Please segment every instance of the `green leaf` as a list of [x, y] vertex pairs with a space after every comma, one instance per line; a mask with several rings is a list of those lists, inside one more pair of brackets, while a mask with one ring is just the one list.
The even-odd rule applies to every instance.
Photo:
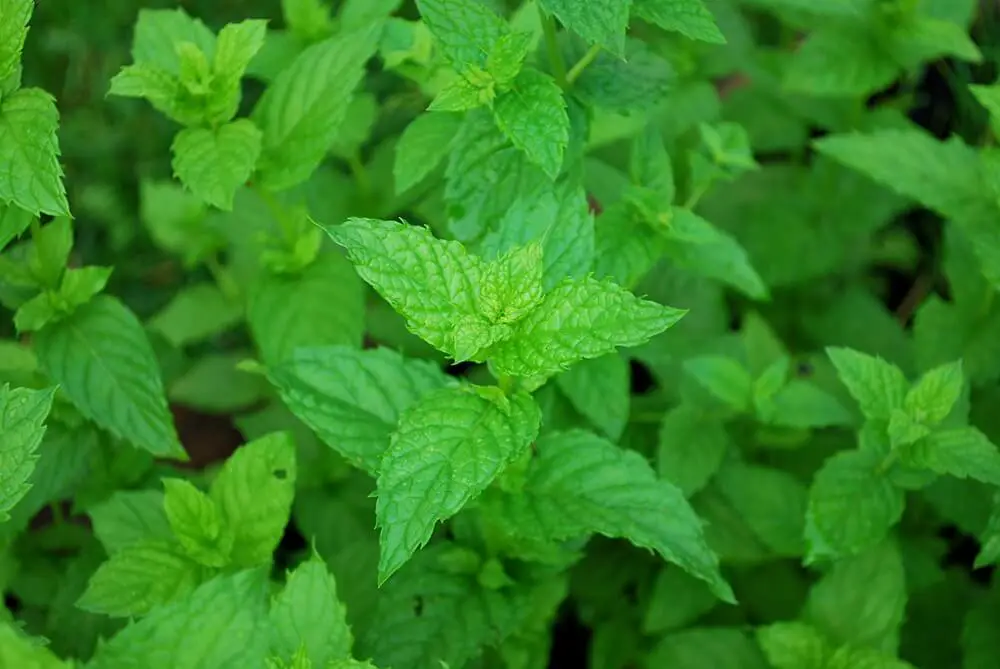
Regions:
[[263, 132], [263, 147], [258, 166], [260, 186], [272, 191], [284, 190], [306, 180], [321, 162], [332, 144], [347, 113], [354, 91], [364, 74], [366, 63], [377, 47], [378, 32], [374, 26], [334, 36], [307, 48], [268, 87], [253, 111], [252, 119]]
[[274, 601], [270, 611], [271, 639], [271, 652], [281, 657], [291, 658], [299, 648], [304, 648], [307, 656], [314, 667], [325, 667], [331, 662], [350, 658], [353, 636], [347, 622], [345, 608], [338, 600], [336, 583], [323, 560], [318, 555], [314, 554], [290, 573], [284, 588]]
[[625, 48], [625, 34], [628, 26], [629, 12], [633, 0], [594, 0], [590, 2], [582, 3], [571, 0], [539, 0], [544, 9], [558, 18], [562, 24], [588, 41], [601, 46], [618, 56], [624, 56]]
[[213, 283], [194, 283], [178, 291], [167, 305], [153, 316], [147, 324], [148, 328], [162, 336], [174, 346], [179, 348], [198, 343], [231, 329], [243, 319], [243, 305], [228, 296]]
[[888, 422], [887, 431], [892, 449], [894, 449], [914, 443], [931, 433], [930, 428], [914, 419], [911, 414], [899, 409], [893, 409]]
[[714, 594], [728, 603], [734, 601], [732, 592], [718, 571], [718, 559], [705, 542], [701, 521], [688, 504], [680, 490], [666, 481], [658, 479], [646, 460], [636, 452], [624, 450], [592, 434], [579, 430], [547, 435], [537, 441], [537, 455], [523, 488], [524, 494], [510, 501], [513, 520], [523, 528], [535, 527], [550, 539], [573, 538], [592, 532], [615, 538], [623, 538], [640, 547], [648, 548], [708, 584]]
[[701, 356], [683, 361], [683, 370], [715, 398], [731, 409], [741, 412], [749, 409], [751, 405], [753, 381], [745, 367], [733, 358], [722, 356]]
[[659, 571], [653, 585], [643, 618], [642, 627], [644, 633], [658, 635], [664, 632], [685, 627], [716, 606], [717, 600], [704, 582], [697, 579], [676, 566], [668, 566]]
[[470, 66], [485, 67], [487, 58], [501, 37], [508, 33], [509, 29], [503, 19], [481, 2], [474, 0], [417, 0], [417, 6], [424, 23], [429, 27], [445, 57], [457, 70], [461, 71]]
[[962, 394], [964, 383], [962, 360], [932, 369], [923, 375], [907, 394], [904, 403], [905, 411], [919, 422], [932, 426], [939, 424], [949, 415]]
[[126, 548], [113, 554], [91, 577], [86, 590], [77, 602], [77, 606], [84, 610], [116, 617], [140, 617], [147, 614], [156, 607], [175, 601], [194, 590], [206, 575], [203, 568], [197, 563], [166, 543], [144, 542]]
[[375, 289], [398, 312], [406, 319], [409, 330], [440, 350], [454, 353], [454, 324], [461, 316], [476, 316], [478, 312], [476, 303], [477, 289], [481, 280], [482, 266], [478, 258], [470, 254], [457, 242], [436, 239], [429, 229], [396, 222], [352, 218], [343, 224], [324, 228], [333, 240], [346, 249], [360, 276]]
[[799, 622], [779, 622], [758, 629], [757, 634], [758, 641], [768, 660], [775, 669], [825, 669], [830, 666], [827, 662], [832, 651], [826, 640], [816, 629], [805, 623]]
[[[657, 54], [641, 41], [629, 39], [626, 43], [625, 60], [609, 52], [602, 52], [582, 73], [573, 85], [573, 94], [588, 104], [601, 109], [624, 113], [649, 111], [663, 103], [677, 76], [671, 62]], [[583, 58], [586, 52], [586, 44], [576, 43], [566, 48], [567, 60], [571, 61]]]
[[90, 665], [95, 669], [112, 669], [137, 668], [148, 669], [253, 667], [262, 665], [267, 650], [268, 636], [266, 574], [260, 569], [217, 577], [204, 583], [188, 596], [156, 609], [142, 620], [132, 623], [98, 648]]
[[826, 350], [837, 371], [839, 377], [859, 406], [863, 414], [870, 419], [888, 420], [893, 409], [901, 408], [910, 386], [901, 370], [891, 363], [877, 356], [871, 356], [851, 349], [830, 347]]
[[811, 556], [857, 554], [879, 543], [900, 518], [904, 507], [904, 495], [880, 471], [881, 461], [877, 455], [868, 451], [843, 451], [827, 459], [815, 477], [810, 490], [805, 534]]
[[364, 328], [364, 287], [351, 266], [342, 255], [335, 253], [324, 253], [299, 273], [287, 274], [262, 273], [249, 291], [247, 313], [250, 329], [264, 362], [272, 365], [284, 361], [299, 348], [337, 345], [361, 347]]
[[917, 15], [900, 22], [892, 27], [886, 43], [886, 50], [898, 62], [906, 68], [916, 68], [926, 62], [945, 57], [954, 57], [976, 63], [982, 62], [983, 56], [979, 49], [968, 33], [967, 28], [951, 21]]
[[0, 626], [0, 666], [18, 667], [20, 669], [74, 669], [75, 664], [71, 661], [61, 661], [54, 652], [44, 645], [45, 640], [29, 637], [14, 623], [3, 622]]
[[25, 88], [0, 98], [0, 203], [16, 205], [34, 214], [44, 213], [56, 216], [69, 216], [70, 212], [63, 181], [63, 171], [59, 161], [60, 151], [57, 133], [59, 114], [52, 96], [38, 88]]
[[807, 488], [787, 471], [760, 466], [730, 463], [722, 467], [716, 475], [719, 491], [740, 514], [748, 526], [766, 547], [778, 555], [796, 558], [804, 552], [803, 534], [808, 496]]
[[235, 192], [246, 183], [253, 171], [261, 151], [262, 133], [252, 122], [246, 119], [239, 119], [215, 129], [197, 128], [186, 128], [175, 136], [171, 149], [173, 156], [172, 166], [175, 174], [189, 190], [212, 206], [228, 211], [232, 210]]
[[198, 563], [211, 567], [222, 567], [227, 564], [232, 545], [233, 534], [222, 534], [222, 522], [219, 511], [214, 502], [203, 492], [184, 479], [164, 479], [163, 484], [165, 489], [164, 510], [173, 533], [186, 555]]
[[57, 383], [82, 414], [119, 438], [160, 457], [186, 459], [186, 453], [179, 442], [167, 404], [156, 358], [141, 325], [132, 312], [113, 297], [97, 296], [64, 320], [49, 325], [35, 335], [34, 342], [40, 365]]
[[726, 40], [716, 24], [711, 12], [706, 8], [703, 0], [632, 0], [632, 14], [665, 30], [678, 32], [692, 39], [699, 40], [714, 44], [724, 44]]
[[283, 363], [268, 370], [268, 377], [277, 387], [282, 399], [292, 412], [315, 432], [323, 441], [353, 464], [372, 474], [376, 474], [401, 414], [430, 393], [449, 385], [450, 381], [435, 365], [425, 361], [404, 359], [394, 351], [382, 348], [361, 351], [344, 347], [327, 347], [312, 349], [300, 349]]
[[620, 439], [628, 421], [630, 397], [630, 381], [629, 362], [616, 352], [597, 358], [578, 362], [556, 377], [557, 385], [578, 411], [613, 441]]
[[822, 631], [827, 638], [838, 645], [844, 644], [859, 647], [867, 647], [894, 655], [897, 651], [907, 602], [907, 587], [903, 558], [898, 547], [892, 541], [886, 541], [859, 555], [838, 560], [811, 589], [802, 619]]
[[237, 112], [241, 98], [241, 80], [251, 61], [264, 44], [267, 24], [264, 20], [249, 19], [241, 22], [224, 26], [218, 35], [212, 66], [213, 79], [212, 83], [211, 106], [214, 113], [211, 120], [217, 123], [228, 123]]
[[667, 412], [661, 421], [658, 434], [657, 462], [659, 475], [681, 489], [686, 497], [690, 497], [704, 487], [719, 469], [728, 449], [730, 440], [721, 419], [709, 415], [690, 405], [682, 404]]
[[773, 425], [796, 428], [818, 428], [851, 425], [854, 421], [853, 416], [834, 396], [810, 382], [799, 379], [792, 379], [772, 397], [771, 405], [765, 416], [766, 422]]
[[487, 352], [491, 362], [500, 373], [516, 376], [547, 376], [566, 369], [572, 362], [604, 356], [619, 347], [635, 346], [666, 330], [679, 320], [686, 312], [641, 299], [610, 281], [589, 278], [567, 279], [557, 284], [545, 297], [540, 305], [516, 324], [514, 335]]
[[470, 70], [463, 76], [454, 79], [438, 93], [427, 109], [431, 112], [461, 112], [475, 109], [487, 105], [492, 105], [495, 96], [494, 83], [490, 77], [479, 70]]
[[479, 290], [479, 304], [483, 314], [490, 322], [510, 324], [518, 321], [538, 306], [543, 298], [543, 251], [540, 243], [532, 243], [524, 246], [515, 247], [494, 260], [483, 268], [482, 281]]
[[151, 64], [176, 76], [181, 73], [180, 60], [176, 45], [186, 42], [191, 43], [211, 59], [215, 51], [216, 37], [208, 27], [199, 19], [190, 17], [182, 8], [171, 10], [156, 10], [143, 8], [139, 10], [134, 32], [132, 55], [134, 62], [138, 64]]
[[0, 522], [9, 519], [9, 511], [27, 494], [31, 487], [29, 482], [39, 456], [38, 450], [46, 431], [45, 421], [51, 409], [56, 389], [32, 390], [21, 388], [11, 389], [7, 383], [0, 386], [0, 460], [4, 464], [0, 470]]
[[857, 26], [834, 23], [811, 33], [789, 58], [784, 77], [784, 85], [787, 91], [821, 97], [862, 97], [888, 86], [900, 73], [900, 67], [865, 29]]
[[331, 7], [323, 0], [282, 0], [281, 4], [282, 12], [285, 24], [292, 33], [307, 43], [316, 41], [330, 34], [333, 30], [334, 26], [331, 15]]
[[503, 35], [492, 48], [486, 62], [485, 69], [492, 76], [498, 87], [502, 90], [506, 90], [522, 71], [524, 63], [533, 45], [532, 34], [524, 32], [516, 32]]
[[721, 281], [734, 287], [753, 299], [760, 300], [767, 299], [769, 295], [767, 287], [752, 265], [746, 252], [736, 239], [685, 208], [673, 207], [665, 226], [656, 226], [669, 243], [665, 247], [665, 254], [679, 267]]
[[974, 568], [978, 569], [996, 563], [1000, 557], [1000, 495], [994, 493], [993, 503], [987, 524], [979, 537], [980, 550], [975, 560]]
[[220, 542], [227, 546], [232, 541], [231, 561], [235, 566], [250, 567], [269, 562], [288, 522], [295, 488], [296, 472], [295, 443], [288, 432], [276, 432], [242, 446], [226, 461], [211, 487], [210, 496], [220, 512], [222, 523]]
[[538, 432], [541, 418], [540, 410], [530, 396], [522, 394], [492, 401], [466, 388], [448, 388], [429, 394], [403, 414], [379, 469], [376, 515], [381, 532], [380, 545], [379, 582], [384, 582], [406, 562], [414, 552], [430, 539], [435, 524], [456, 514], [471, 500], [480, 495], [493, 480], [526, 451]]
[[669, 634], [661, 639], [650, 651], [646, 666], [654, 667], [684, 667], [688, 669], [768, 669], [759, 649], [745, 630], [734, 627], [695, 627]]
[[404, 129], [396, 145], [393, 172], [396, 193], [403, 193], [420, 183], [436, 169], [448, 154], [451, 144], [461, 125], [461, 118], [457, 115], [445, 113], [426, 113], [419, 116]]
[[970, 85], [969, 89], [978, 102], [986, 109], [989, 115], [991, 127], [995, 136], [1000, 135], [1000, 84], [987, 85]]
[[1000, 452], [985, 434], [972, 426], [938, 431], [932, 433], [903, 452], [900, 461], [907, 465], [961, 478], [970, 478], [994, 485], [1000, 485]]
[[3, 20], [0, 24], [0, 82], [15, 74], [19, 67], [23, 48], [28, 30], [28, 24], [34, 8], [35, 4], [32, 0], [1, 0], [0, 5], [0, 16]]
[[13, 241], [19, 237], [29, 228], [31, 223], [34, 218], [31, 213], [17, 206], [6, 205], [0, 204], [0, 251], [2, 251]]
[[498, 126], [505, 135], [551, 178], [555, 179], [561, 170], [565, 150], [569, 141], [570, 124], [562, 91], [552, 78], [534, 69], [529, 68], [521, 72], [511, 84], [511, 90], [498, 96], [493, 105], [493, 114]]
[[87, 510], [93, 525], [95, 534], [108, 553], [112, 555], [131, 546], [150, 540], [158, 540], [163, 544], [174, 538], [164, 507], [164, 494], [156, 490], [144, 490], [130, 491], [126, 490], [116, 492], [106, 500]]

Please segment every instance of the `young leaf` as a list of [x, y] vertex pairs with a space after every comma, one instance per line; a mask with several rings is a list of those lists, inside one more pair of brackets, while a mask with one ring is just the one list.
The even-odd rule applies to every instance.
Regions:
[[31, 487], [29, 481], [39, 456], [37, 451], [46, 431], [45, 421], [52, 407], [55, 389], [33, 390], [22, 388], [11, 389], [7, 383], [0, 386], [0, 460], [4, 464], [0, 470], [0, 522], [10, 519], [9, 512], [27, 493]]
[[0, 203], [16, 205], [34, 214], [44, 213], [56, 216], [68, 216], [70, 212], [62, 179], [63, 171], [59, 161], [60, 151], [57, 133], [59, 114], [52, 96], [38, 88], [26, 88], [0, 98]]
[[845, 451], [828, 458], [815, 477], [810, 491], [805, 533], [811, 555], [822, 556], [829, 554], [836, 556], [856, 554], [880, 542], [900, 518], [904, 507], [904, 495], [879, 470], [882, 461], [870, 451]]
[[164, 509], [164, 494], [156, 490], [140, 490], [136, 491], [118, 491], [106, 500], [87, 510], [93, 525], [95, 534], [110, 556], [128, 547], [147, 541], [166, 543], [173, 540], [174, 536]]
[[478, 258], [470, 254], [457, 242], [435, 239], [429, 229], [396, 222], [352, 218], [343, 224], [324, 228], [333, 240], [346, 249], [361, 278], [374, 287], [385, 300], [407, 320], [408, 329], [442, 351], [452, 353], [454, 349], [453, 326], [460, 316], [477, 316], [476, 296], [481, 279], [482, 265]]
[[538, 432], [541, 416], [538, 406], [528, 395], [520, 394], [494, 401], [465, 388], [448, 388], [430, 394], [403, 414], [379, 469], [376, 515], [381, 532], [380, 545], [379, 581], [384, 582], [406, 562], [414, 552], [428, 541], [437, 522], [450, 518], [481, 493], [512, 462], [524, 453]]
[[418, 360], [406, 360], [394, 351], [383, 348], [362, 351], [345, 347], [327, 347], [312, 349], [300, 349], [282, 363], [268, 370], [268, 377], [277, 387], [282, 399], [292, 412], [315, 432], [323, 441], [353, 464], [372, 474], [376, 474], [401, 414], [430, 393], [448, 385], [451, 381], [433, 364]]
[[156, 358], [141, 325], [133, 313], [117, 300], [108, 296], [97, 296], [65, 319], [45, 327], [35, 335], [34, 342], [40, 365], [54, 379], [81, 413], [118, 437], [157, 456], [186, 459], [186, 453], [179, 442], [167, 404]]
[[278, 432], [253, 441], [238, 449], [226, 462], [211, 486], [210, 497], [221, 513], [222, 529], [220, 541], [227, 545], [232, 542], [231, 561], [236, 566], [251, 567], [269, 562], [288, 522], [295, 488], [296, 472], [295, 445], [290, 433]]
[[758, 629], [757, 634], [758, 641], [771, 665], [777, 669], [824, 669], [830, 666], [827, 662], [832, 651], [823, 635], [810, 625], [800, 622], [779, 622]]
[[445, 113], [426, 113], [419, 116], [405, 128], [397, 143], [393, 174], [396, 192], [403, 193], [421, 182], [437, 168], [448, 154], [451, 143], [461, 124], [461, 118], [457, 115]]
[[713, 416], [707, 415], [693, 406], [682, 404], [667, 412], [661, 421], [658, 435], [657, 468], [660, 476], [679, 487], [686, 497], [690, 497], [704, 487], [721, 466], [730, 442], [729, 437], [721, 420]]
[[498, 87], [502, 90], [506, 90], [522, 70], [524, 62], [528, 55], [532, 45], [532, 34], [524, 32], [516, 32], [503, 35], [492, 48], [486, 62], [485, 69], [492, 76]]
[[836, 643], [871, 648], [893, 654], [897, 653], [907, 600], [907, 588], [903, 558], [898, 547], [891, 541], [886, 541], [856, 556], [837, 561], [832, 567], [811, 589], [803, 618], [823, 632], [828, 639]]
[[705, 6], [703, 0], [632, 0], [632, 14], [665, 30], [678, 32], [692, 39], [699, 40], [714, 44], [724, 44], [726, 41], [711, 13]]
[[576, 409], [613, 441], [617, 441], [622, 435], [628, 420], [630, 396], [630, 383], [629, 362], [616, 352], [601, 357], [578, 362], [556, 377], [557, 386], [567, 397]]
[[893, 409], [901, 408], [910, 386], [901, 369], [879, 357], [875, 357], [845, 348], [828, 348], [827, 353], [837, 370], [840, 379], [857, 402], [863, 414], [870, 419], [888, 420]]
[[687, 312], [641, 299], [612, 282], [586, 278], [580, 280], [568, 279], [557, 284], [545, 297], [540, 305], [516, 324], [514, 333], [510, 339], [495, 346], [488, 353], [491, 362], [500, 373], [516, 376], [546, 376], [561, 371], [579, 360], [594, 358], [613, 352], [616, 348], [639, 345], [669, 328]]
[[445, 56], [457, 71], [464, 71], [468, 66], [484, 67], [488, 56], [500, 38], [509, 32], [509, 28], [502, 19], [485, 5], [477, 0], [417, 0], [417, 6], [423, 20], [430, 29]]
[[261, 151], [262, 133], [252, 122], [246, 119], [240, 119], [214, 129], [198, 128], [187, 128], [179, 132], [174, 139], [171, 149], [173, 156], [172, 166], [175, 174], [187, 188], [211, 205], [227, 211], [232, 210], [235, 192], [246, 183], [253, 171]]
[[116, 617], [140, 617], [147, 614], [156, 607], [179, 599], [193, 590], [206, 576], [205, 570], [196, 562], [168, 544], [152, 542], [143, 542], [116, 552], [92, 575], [86, 590], [76, 604], [84, 610]]
[[282, 0], [281, 5], [283, 17], [286, 25], [291, 32], [306, 42], [313, 42], [331, 33], [334, 26], [329, 5], [323, 0]]
[[933, 432], [904, 452], [901, 459], [904, 464], [933, 471], [940, 474], [946, 474], [961, 478], [970, 478], [994, 485], [1000, 485], [1000, 452], [984, 433], [973, 427], [964, 427]]
[[268, 87], [253, 111], [252, 119], [263, 132], [263, 147], [258, 166], [260, 185], [271, 191], [284, 190], [306, 180], [321, 162], [332, 143], [346, 114], [355, 89], [363, 76], [365, 64], [377, 47], [378, 30], [373, 26], [334, 36], [307, 48]]
[[658, 554], [706, 583], [717, 596], [725, 601], [733, 601], [732, 591], [719, 572], [717, 558], [705, 542], [701, 523], [679, 489], [657, 477], [644, 458], [637, 453], [619, 448], [595, 435], [579, 430], [547, 435], [537, 442], [538, 455], [531, 467], [521, 495], [509, 499], [512, 520], [527, 531], [542, 533], [551, 538], [575, 538], [590, 532], [626, 539], [638, 546], [655, 550]]
[[183, 549], [185, 554], [198, 563], [211, 567], [222, 567], [227, 564], [232, 545], [228, 543], [233, 537], [230, 533], [223, 534], [219, 510], [210, 498], [188, 481], [181, 479], [164, 479], [165, 496], [164, 501], [164, 510], [173, 533]]
[[314, 554], [290, 573], [284, 588], [274, 601], [270, 611], [271, 638], [270, 647], [272, 653], [285, 658], [293, 657], [299, 648], [304, 648], [312, 667], [327, 667], [331, 662], [350, 658], [353, 637], [346, 619], [346, 610], [338, 600], [336, 583], [323, 560], [318, 555]]
[[937, 425], [947, 417], [960, 397], [964, 386], [964, 378], [961, 360], [929, 370], [907, 393], [904, 403], [904, 410], [918, 422], [931, 426]]
[[116, 669], [126, 667], [142, 667], [146, 669], [170, 669], [174, 667], [242, 667], [261, 666], [267, 651], [268, 636], [267, 605], [267, 575], [261, 570], [251, 570], [217, 577], [202, 584], [193, 593], [157, 609], [140, 621], [132, 623], [99, 647], [91, 663], [94, 669]]
[[625, 46], [625, 34], [628, 26], [629, 12], [633, 0], [594, 0], [590, 2], [582, 3], [571, 0], [540, 0], [541, 6], [556, 17], [568, 28], [590, 42], [605, 48], [617, 56], [624, 56]]
[[212, 64], [213, 84], [211, 103], [214, 113], [211, 120], [217, 123], [228, 123], [237, 112], [241, 96], [240, 82], [249, 64], [264, 44], [267, 22], [262, 20], [245, 20], [239, 23], [228, 24], [219, 32]]
[[151, 64], [176, 76], [180, 74], [180, 59], [176, 45], [186, 42], [192, 44], [208, 58], [213, 58], [217, 36], [199, 19], [190, 17], [182, 7], [172, 10], [159, 10], [143, 8], [139, 10], [133, 37], [132, 56], [136, 64]]
[[483, 268], [482, 279], [479, 292], [479, 302], [483, 315], [492, 323], [515, 323], [536, 308], [543, 298], [543, 265], [542, 246], [536, 243], [514, 248], [494, 260]]
[[271, 365], [281, 363], [300, 348], [338, 345], [360, 347], [364, 328], [364, 287], [350, 264], [342, 255], [335, 253], [322, 253], [300, 273], [288, 274], [262, 273], [249, 291], [247, 310], [247, 317], [252, 335], [264, 362]]
[[493, 114], [498, 126], [504, 134], [553, 180], [557, 177], [561, 169], [565, 150], [569, 140], [570, 124], [562, 91], [552, 78], [531, 68], [522, 71], [512, 83], [510, 90], [498, 96], [493, 105]]

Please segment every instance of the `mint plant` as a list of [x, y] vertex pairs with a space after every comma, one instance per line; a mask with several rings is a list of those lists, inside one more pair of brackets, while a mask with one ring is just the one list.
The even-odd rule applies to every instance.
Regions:
[[1000, 152], [1000, 10], [971, 0], [258, 0], [241, 3], [70, 3], [0, 0], [0, 586], [0, 667], [320, 669], [531, 669], [548, 667], [720, 669], [990, 668], [999, 664], [997, 564], [1000, 559], [1000, 310]]

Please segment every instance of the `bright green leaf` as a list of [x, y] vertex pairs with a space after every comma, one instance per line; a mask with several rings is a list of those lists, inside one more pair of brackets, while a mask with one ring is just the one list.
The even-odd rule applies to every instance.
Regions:
[[632, 0], [594, 0], [583, 3], [572, 0], [540, 0], [541, 6], [554, 15], [568, 28], [590, 42], [605, 48], [616, 55], [623, 56], [625, 49], [625, 37]]
[[488, 56], [500, 38], [510, 31], [504, 21], [483, 3], [476, 0], [418, 0], [416, 4], [423, 20], [430, 29], [445, 56], [457, 70], [461, 71], [470, 66], [484, 67]]
[[940, 474], [946, 474], [961, 478], [970, 478], [994, 485], [1000, 485], [1000, 452], [984, 433], [973, 427], [966, 427], [935, 431], [905, 451], [900, 460], [907, 465], [930, 470]]
[[55, 389], [35, 390], [20, 388], [11, 389], [8, 384], [0, 385], [0, 472], [0, 521], [8, 520], [11, 509], [26, 495], [31, 487], [29, 481], [39, 456], [38, 451], [46, 430], [45, 421], [52, 407]]
[[962, 393], [964, 385], [964, 378], [961, 360], [950, 364], [943, 365], [929, 371], [920, 378], [907, 394], [904, 403], [905, 410], [916, 420], [931, 426], [939, 424], [949, 415]]
[[871, 356], [851, 349], [830, 347], [827, 353], [836, 368], [840, 379], [857, 402], [863, 414], [870, 419], [888, 420], [893, 409], [902, 407], [910, 385], [899, 368], [879, 357]]
[[63, 170], [59, 161], [60, 151], [57, 133], [59, 114], [52, 96], [38, 88], [25, 88], [0, 98], [0, 203], [14, 204], [35, 214], [44, 213], [56, 216], [69, 216], [69, 207], [63, 182]]
[[457, 115], [444, 113], [426, 113], [419, 116], [404, 129], [396, 146], [396, 152], [393, 170], [396, 192], [403, 193], [421, 182], [438, 167], [448, 154], [450, 145], [461, 124], [461, 119]]
[[616, 352], [601, 357], [578, 362], [556, 377], [557, 386], [567, 397], [576, 409], [610, 439], [616, 441], [621, 437], [628, 420], [630, 397], [630, 374], [628, 361]]
[[498, 96], [493, 105], [493, 113], [498, 126], [517, 148], [525, 152], [529, 159], [553, 179], [559, 174], [562, 166], [564, 153], [569, 140], [570, 124], [562, 91], [552, 78], [534, 69], [526, 69], [521, 72], [511, 84], [511, 90]]
[[215, 129], [197, 128], [187, 128], [177, 133], [171, 148], [173, 156], [172, 166], [175, 173], [185, 186], [209, 204], [224, 210], [232, 210], [235, 192], [247, 182], [260, 155], [262, 134], [248, 119], [240, 119]]
[[678, 32], [692, 39], [699, 40], [714, 44], [722, 44], [726, 41], [711, 13], [705, 6], [703, 0], [632, 0], [632, 14], [665, 30]]
[[184, 479], [164, 479], [165, 496], [164, 501], [164, 510], [174, 535], [181, 546], [185, 554], [195, 561], [210, 567], [222, 567], [227, 564], [232, 545], [227, 542], [233, 539], [233, 534], [223, 534], [219, 510], [211, 499], [203, 492]]

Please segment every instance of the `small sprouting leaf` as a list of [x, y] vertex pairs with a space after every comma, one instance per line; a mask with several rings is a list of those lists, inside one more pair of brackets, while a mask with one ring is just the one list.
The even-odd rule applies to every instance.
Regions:
[[332, 144], [347, 112], [356, 87], [363, 76], [365, 64], [377, 47], [377, 29], [372, 26], [333, 36], [307, 48], [268, 87], [253, 111], [252, 120], [263, 132], [263, 146], [258, 167], [260, 185], [269, 190], [277, 191], [286, 189], [305, 181], [320, 163]]
[[370, 473], [376, 473], [401, 414], [430, 393], [448, 385], [451, 381], [438, 367], [426, 361], [405, 359], [396, 352], [383, 348], [362, 351], [345, 347], [332, 346], [312, 349], [299, 349], [282, 363], [268, 370], [268, 377], [276, 386], [285, 404], [329, 446], [345, 457], [348, 461]]
[[186, 459], [186, 454], [179, 442], [168, 407], [157, 361], [145, 332], [135, 315], [116, 299], [108, 296], [97, 296], [64, 319], [49, 325], [35, 335], [34, 342], [40, 365], [54, 379], [81, 413], [118, 437], [157, 456]]
[[213, 75], [211, 101], [212, 116], [210, 120], [217, 123], [228, 123], [237, 112], [241, 98], [240, 82], [251, 61], [264, 44], [267, 21], [252, 19], [224, 26], [218, 35], [212, 66]]
[[543, 298], [543, 252], [540, 244], [533, 243], [524, 246], [516, 247], [484, 266], [479, 293], [479, 301], [483, 314], [490, 322], [510, 324], [518, 321], [540, 304]]
[[570, 124], [562, 91], [553, 79], [537, 70], [529, 68], [522, 71], [511, 84], [511, 89], [499, 95], [494, 102], [492, 111], [498, 126], [517, 148], [525, 152], [529, 159], [553, 179], [559, 174], [562, 166], [564, 153], [569, 140]]
[[512, 462], [525, 452], [538, 432], [541, 416], [539, 408], [529, 395], [520, 394], [495, 402], [462, 388], [439, 390], [427, 396], [403, 414], [379, 469], [376, 517], [381, 529], [379, 579], [382, 583], [407, 562], [412, 554], [429, 540], [435, 525], [459, 512], [467, 502], [476, 497]]
[[893, 409], [902, 407], [910, 385], [902, 371], [897, 367], [884, 359], [843, 348], [828, 348], [827, 352], [836, 369], [841, 380], [857, 402], [863, 414], [870, 419], [888, 420]]
[[275, 599], [270, 610], [271, 638], [271, 652], [281, 657], [290, 658], [302, 647], [313, 668], [327, 667], [331, 662], [350, 658], [353, 641], [353, 636], [347, 622], [345, 607], [338, 600], [336, 582], [322, 559], [314, 554], [290, 573], [282, 591]]
[[182, 130], [176, 135], [171, 148], [173, 156], [173, 170], [185, 186], [209, 204], [224, 210], [232, 210], [235, 192], [246, 183], [253, 171], [261, 151], [262, 134], [250, 120], [239, 119], [215, 129], [199, 128], [189, 128]]
[[9, 385], [3, 383], [0, 387], [0, 521], [8, 520], [11, 509], [25, 496], [31, 487], [29, 481], [39, 455], [37, 451], [46, 430], [45, 423], [52, 406], [55, 389], [33, 390], [22, 388], [11, 389]]
[[497, 345], [488, 352], [488, 357], [499, 372], [516, 376], [547, 376], [563, 370], [576, 361], [598, 357], [612, 352], [619, 347], [637, 346], [674, 325], [686, 312], [639, 298], [612, 282], [586, 278], [564, 280], [547, 293], [541, 304], [516, 324], [514, 333], [508, 340]]
[[516, 32], [503, 35], [492, 48], [487, 59], [485, 67], [486, 71], [491, 74], [498, 87], [505, 90], [521, 71], [532, 44], [532, 34], [523, 32]]
[[908, 392], [904, 401], [904, 409], [914, 420], [929, 426], [934, 426], [940, 423], [949, 415], [962, 393], [964, 385], [964, 377], [961, 360], [931, 369], [919, 379]]
[[80, 608], [95, 613], [101, 613], [114, 617], [141, 617], [150, 612], [153, 608], [176, 600], [193, 591], [206, 575], [203, 567], [175, 547], [163, 543], [143, 542], [114, 553], [92, 576], [86, 590], [77, 603]]
[[211, 59], [214, 53], [217, 36], [199, 19], [189, 16], [183, 8], [168, 10], [143, 9], [139, 10], [133, 37], [132, 56], [135, 63], [153, 65], [176, 76], [180, 74], [180, 58], [176, 45], [187, 42], [191, 44]]
[[277, 432], [253, 441], [241, 447], [226, 461], [211, 487], [210, 496], [220, 512], [222, 528], [219, 540], [225, 545], [232, 544], [231, 561], [236, 566], [251, 567], [269, 562], [288, 522], [295, 489], [296, 471], [295, 444], [289, 433]]
[[816, 556], [856, 554], [880, 542], [890, 529], [901, 517], [904, 506], [903, 491], [893, 486], [888, 477], [880, 471], [881, 460], [870, 451], [845, 451], [828, 458], [813, 480], [806, 519], [806, 537], [811, 555]]
[[25, 88], [0, 98], [0, 203], [16, 205], [34, 214], [44, 213], [56, 216], [69, 216], [69, 207], [63, 182], [63, 171], [59, 161], [60, 151], [57, 133], [59, 114], [52, 96], [38, 88]]

